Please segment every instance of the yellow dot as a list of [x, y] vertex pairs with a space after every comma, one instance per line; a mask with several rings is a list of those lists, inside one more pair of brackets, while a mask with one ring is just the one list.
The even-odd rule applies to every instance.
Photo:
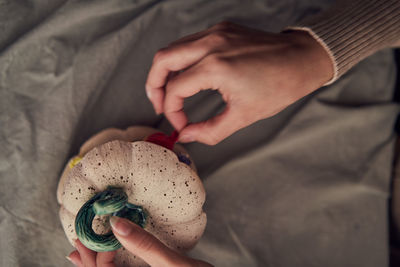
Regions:
[[68, 165], [71, 169], [81, 161], [82, 157], [78, 156], [74, 156], [76, 157], [73, 157], [70, 161]]

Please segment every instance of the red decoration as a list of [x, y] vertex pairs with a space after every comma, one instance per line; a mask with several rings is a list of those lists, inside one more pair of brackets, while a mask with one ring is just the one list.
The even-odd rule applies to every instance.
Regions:
[[174, 144], [177, 142], [179, 134], [177, 131], [173, 131], [171, 135], [169, 136], [161, 132], [155, 133], [151, 135], [148, 136], [145, 140], [145, 141], [150, 142], [155, 144], [160, 145], [168, 149], [173, 150]]

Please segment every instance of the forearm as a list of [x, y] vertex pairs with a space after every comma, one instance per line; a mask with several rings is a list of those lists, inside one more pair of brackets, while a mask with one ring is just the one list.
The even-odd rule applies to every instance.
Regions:
[[354, 1], [338, 1], [332, 8], [313, 17], [307, 19], [293, 26], [288, 27], [288, 29], [303, 30], [308, 32], [324, 47], [332, 62], [334, 73], [332, 78], [326, 85], [333, 82], [361, 60], [381, 49], [389, 47], [400, 46], [400, 0], [356, 0]]

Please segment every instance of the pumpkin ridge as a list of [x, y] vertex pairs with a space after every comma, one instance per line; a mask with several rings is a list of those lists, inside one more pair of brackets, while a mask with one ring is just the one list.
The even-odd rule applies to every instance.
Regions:
[[197, 216], [193, 219], [186, 221], [179, 222], [177, 223], [178, 222], [166, 223], [158, 223], [158, 226], [177, 226], [189, 224], [198, 220], [203, 214], [204, 213], [205, 215], [205, 213], [202, 209], [201, 211], [198, 216]]

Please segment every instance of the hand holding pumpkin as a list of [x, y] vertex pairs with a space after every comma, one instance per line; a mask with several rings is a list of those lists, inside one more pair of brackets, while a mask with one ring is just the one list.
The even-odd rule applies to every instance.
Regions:
[[[113, 233], [128, 251], [140, 257], [148, 264], [152, 266], [212, 266], [205, 262], [189, 258], [170, 249], [152, 235], [138, 226], [126, 219], [116, 217], [112, 217], [111, 222]], [[76, 244], [77, 250], [73, 251], [68, 257], [72, 263], [80, 267], [112, 267], [116, 266], [113, 262], [115, 251], [111, 252], [99, 252], [97, 253], [87, 248], [77, 239]]]
[[[327, 82], [333, 75], [332, 63], [327, 53], [319, 43], [306, 32], [296, 31], [285, 33], [275, 34], [247, 28], [229, 23], [220, 23], [204, 31], [183, 38], [172, 43], [167, 47], [157, 52], [148, 76], [146, 87], [146, 92], [157, 113], [164, 113], [173, 126], [180, 132], [180, 142], [198, 141], [210, 145], [216, 144], [238, 130], [260, 120], [274, 115], [299, 99], [317, 89]], [[200, 123], [188, 124], [188, 120], [183, 110], [184, 99], [206, 89], [218, 90], [226, 103], [226, 110], [212, 119]]]
[[[205, 191], [192, 160], [186, 150], [178, 144], [174, 144], [177, 138], [175, 133], [169, 136], [149, 127], [133, 126], [125, 130], [115, 129], [106, 129], [93, 136], [82, 145], [78, 155], [72, 158], [63, 171], [57, 190], [57, 199], [60, 205], [60, 218], [68, 240], [78, 251], [71, 252], [70, 259], [80, 266], [137, 266], [170, 266], [175, 264], [186, 265], [202, 263], [183, 256], [183, 253], [192, 248], [203, 234], [207, 219], [202, 207], [205, 200]], [[131, 230], [126, 237], [115, 229], [125, 225]], [[138, 225], [121, 218], [117, 221], [109, 220], [111, 215], [126, 218]], [[110, 222], [114, 223], [111, 228], [115, 234], [110, 233]]]

